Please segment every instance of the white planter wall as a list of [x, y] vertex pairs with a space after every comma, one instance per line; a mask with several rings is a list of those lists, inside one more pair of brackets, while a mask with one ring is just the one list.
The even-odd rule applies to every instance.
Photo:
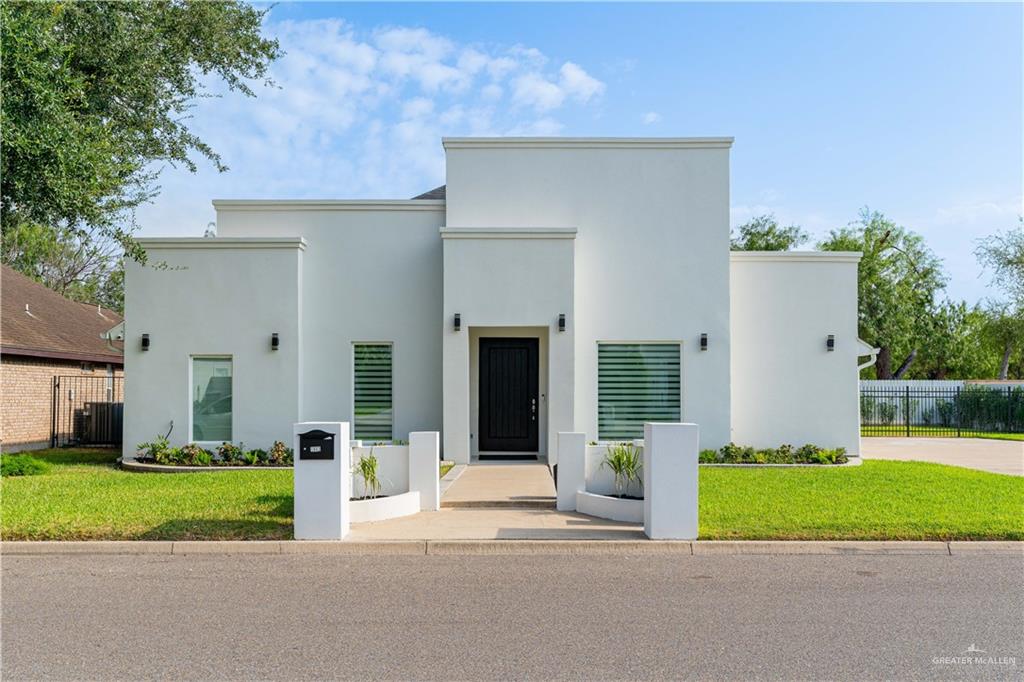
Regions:
[[[614, 473], [606, 466], [601, 465], [606, 456], [608, 447], [605, 443], [597, 445], [587, 445], [586, 450], [586, 468], [585, 473], [586, 491], [601, 495], [617, 495], [614, 483]], [[629, 484], [625, 492], [628, 495], [639, 497], [643, 495], [642, 483], [634, 482]], [[643, 452], [642, 441], [635, 441], [641, 456]]]
[[[382, 484], [381, 495], [395, 495], [409, 491], [409, 446], [386, 445], [368, 446], [364, 445], [351, 448], [351, 460], [350, 471], [354, 471], [359, 460], [363, 457], [368, 456], [372, 453], [378, 459], [378, 476]], [[354, 472], [351, 476], [352, 482], [351, 488], [353, 497], [365, 497], [363, 479]]]

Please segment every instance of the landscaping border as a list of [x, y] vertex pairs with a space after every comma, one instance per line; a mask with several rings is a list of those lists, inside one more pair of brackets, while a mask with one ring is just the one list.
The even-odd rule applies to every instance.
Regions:
[[167, 465], [143, 463], [136, 460], [127, 460], [119, 459], [118, 462], [122, 470], [140, 473], [187, 473], [221, 471], [284, 470], [292, 469], [294, 465], [280, 466], [251, 466], [245, 465], [199, 466], [177, 465]]
[[847, 462], [839, 464], [797, 463], [724, 463], [711, 462], [703, 463], [698, 463], [698, 467], [722, 467], [745, 468], [835, 468], [857, 466], [862, 465], [862, 457], [858, 456], [848, 456]]
[[387, 555], [496, 555], [663, 554], [700, 556], [709, 555], [805, 555], [854, 556], [909, 555], [959, 556], [970, 555], [998, 555], [1024, 558], [1024, 541], [699, 541], [643, 540], [422, 540], [344, 541], [7, 541], [0, 543], [0, 555], [11, 556], [108, 555], [234, 555], [238, 554]]

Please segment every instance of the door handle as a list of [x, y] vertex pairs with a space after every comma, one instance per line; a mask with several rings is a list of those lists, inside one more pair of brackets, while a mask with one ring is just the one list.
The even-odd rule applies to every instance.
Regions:
[[536, 421], [536, 410], [537, 412], [536, 398], [531, 398], [531, 421]]

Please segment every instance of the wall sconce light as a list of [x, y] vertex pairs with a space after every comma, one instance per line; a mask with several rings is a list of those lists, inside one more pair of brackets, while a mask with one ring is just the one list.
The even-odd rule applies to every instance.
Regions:
[[271, 350], [275, 351], [279, 350], [279, 343], [280, 345], [279, 335], [277, 332], [273, 332], [271, 338]]
[[558, 317], [558, 332], [566, 332], [566, 316], [564, 313], [560, 313]]
[[148, 333], [143, 333], [141, 339], [141, 351], [148, 351], [150, 348], [150, 337]]
[[827, 336], [826, 348], [828, 352], [833, 352], [835, 349], [835, 336], [831, 334]]
[[707, 333], [701, 333], [699, 339], [700, 351], [708, 351], [708, 337]]
[[461, 331], [461, 313], [454, 313], [454, 319], [453, 328], [455, 332]]

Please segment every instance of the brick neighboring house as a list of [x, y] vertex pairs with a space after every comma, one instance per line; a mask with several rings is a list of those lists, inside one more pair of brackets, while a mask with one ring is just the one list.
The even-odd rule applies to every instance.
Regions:
[[122, 322], [122, 317], [113, 311], [97, 306], [71, 301], [3, 264], [0, 280], [0, 377], [2, 381], [0, 446], [5, 452], [49, 447], [54, 419], [54, 378], [58, 376], [91, 377], [96, 379], [76, 383], [77, 388], [62, 391], [62, 408], [71, 415], [81, 415], [89, 400], [120, 401], [123, 370], [123, 353], [119, 343], [115, 346], [101, 336]]

